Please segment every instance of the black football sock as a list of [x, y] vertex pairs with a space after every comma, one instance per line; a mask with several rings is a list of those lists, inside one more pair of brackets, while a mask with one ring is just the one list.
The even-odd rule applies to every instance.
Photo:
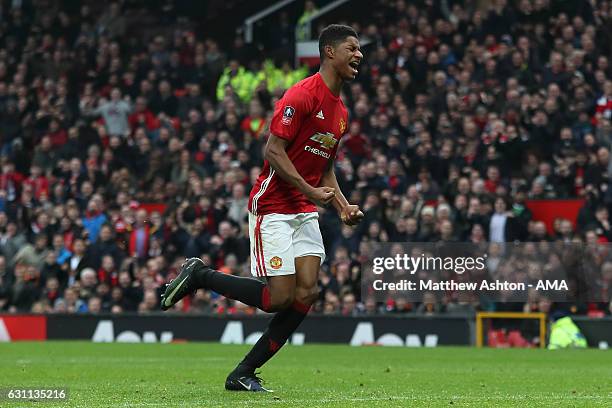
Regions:
[[238, 366], [234, 372], [252, 373], [255, 369], [260, 367], [268, 361], [285, 343], [305, 318], [310, 308], [311, 307], [295, 301], [292, 306], [284, 310], [278, 312], [271, 321], [267, 329], [261, 337]]
[[230, 299], [237, 300], [250, 306], [256, 307], [264, 311], [269, 311], [271, 299], [269, 289], [267, 285], [261, 281], [253, 278], [245, 277], [240, 277], [220, 272], [207, 268], [198, 269], [198, 280], [199, 286], [212, 290]]

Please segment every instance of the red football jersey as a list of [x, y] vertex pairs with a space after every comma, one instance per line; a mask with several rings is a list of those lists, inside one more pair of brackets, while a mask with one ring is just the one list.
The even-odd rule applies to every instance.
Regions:
[[[347, 129], [348, 113], [340, 97], [334, 96], [318, 72], [292, 86], [277, 103], [270, 127], [271, 134], [289, 141], [286, 152], [299, 174], [313, 187], [318, 187], [323, 174], [330, 160], [334, 160], [340, 139]], [[275, 213], [290, 214], [316, 211], [316, 205], [297, 189], [283, 180], [265, 159], [263, 169], [250, 194], [248, 206], [252, 214], [264, 214]]]

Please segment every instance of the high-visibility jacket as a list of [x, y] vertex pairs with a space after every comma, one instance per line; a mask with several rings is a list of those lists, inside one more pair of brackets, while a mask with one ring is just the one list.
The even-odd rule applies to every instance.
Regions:
[[290, 72], [285, 78], [284, 88], [287, 89], [296, 83], [303, 79], [307, 77], [309, 70], [307, 66], [303, 66], [299, 68]]
[[587, 343], [586, 339], [579, 329], [571, 319], [570, 317], [562, 317], [552, 324], [548, 349], [575, 348], [587, 348]]
[[287, 89], [307, 76], [309, 71], [307, 66], [303, 66], [295, 70], [285, 73], [280, 69], [275, 67], [272, 61], [266, 60], [263, 65], [262, 69], [256, 72], [247, 71], [242, 65], [232, 77], [230, 69], [226, 68], [219, 79], [216, 91], [217, 100], [220, 101], [225, 97], [225, 86], [230, 85], [243, 103], [248, 103], [252, 98], [258, 85], [263, 81], [267, 81], [267, 88], [270, 93], [279, 88], [283, 89]]
[[265, 72], [267, 83], [267, 88], [270, 93], [272, 93], [278, 88], [284, 88], [284, 75], [282, 71], [274, 65], [273, 61], [269, 60], [264, 61], [263, 67], [263, 71]]
[[311, 40], [311, 34], [308, 19], [319, 10], [316, 9], [311, 12], [305, 11], [299, 19], [296, 25], [296, 40], [301, 41], [306, 41]]
[[251, 76], [249, 77], [249, 81], [248, 92], [245, 98], [240, 98], [245, 102], [249, 102], [252, 98], [254, 94], [256, 89], [261, 82], [266, 80], [266, 74], [263, 69], [255, 73], [251, 72]]
[[249, 95], [252, 74], [243, 67], [241, 65], [233, 76], [228, 66], [224, 71], [218, 80], [216, 94], [218, 102], [224, 99], [225, 93], [225, 88], [228, 84], [233, 88], [235, 93], [239, 96], [241, 100], [246, 100]]

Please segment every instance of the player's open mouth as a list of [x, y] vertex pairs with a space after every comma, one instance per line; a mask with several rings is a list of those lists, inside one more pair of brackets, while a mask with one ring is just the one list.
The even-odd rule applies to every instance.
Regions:
[[359, 65], [359, 62], [355, 61], [354, 61], [350, 63], [349, 64], [349, 65], [353, 71], [354, 75], [357, 75], [358, 71], [357, 69]]

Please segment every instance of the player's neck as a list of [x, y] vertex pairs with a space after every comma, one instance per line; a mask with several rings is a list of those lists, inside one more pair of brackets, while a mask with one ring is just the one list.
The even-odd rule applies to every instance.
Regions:
[[321, 65], [319, 72], [324, 82], [333, 94], [337, 97], [339, 96], [342, 88], [343, 79], [330, 67], [326, 65]]

